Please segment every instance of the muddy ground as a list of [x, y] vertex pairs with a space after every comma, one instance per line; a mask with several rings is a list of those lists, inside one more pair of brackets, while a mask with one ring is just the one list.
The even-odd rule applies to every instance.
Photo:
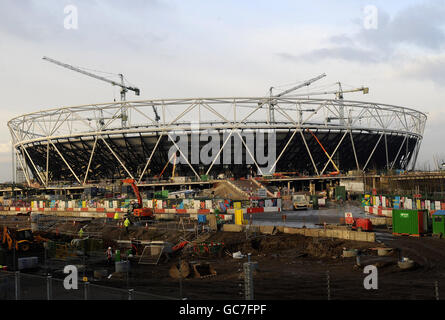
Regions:
[[[224, 243], [224, 250], [217, 254], [197, 254], [191, 245], [169, 259], [162, 259], [158, 265], [140, 265], [137, 258], [130, 259], [132, 263], [128, 279], [114, 277], [93, 282], [97, 284], [121, 288], [133, 288], [138, 291], [176, 298], [183, 297], [190, 299], [243, 299], [243, 264], [247, 259], [233, 259], [232, 253], [239, 251], [244, 254], [251, 253], [251, 261], [258, 262], [258, 269], [254, 275], [254, 288], [255, 299], [335, 299], [431, 299], [445, 296], [445, 240], [429, 237], [416, 238], [408, 237], [393, 237], [385, 227], [379, 230], [381, 242], [371, 243], [325, 238], [312, 238], [299, 235], [280, 234], [268, 235], [250, 234], [246, 240], [246, 233], [215, 232], [207, 235], [206, 242]], [[94, 234], [100, 233], [104, 241], [104, 247], [110, 245], [117, 249], [116, 239], [163, 240], [175, 244], [185, 239], [194, 239], [195, 232], [191, 230], [155, 230], [154, 225], [130, 227], [130, 234], [112, 222], [97, 219], [90, 221], [85, 221], [74, 224], [70, 221], [63, 221], [53, 226], [45, 236], [62, 241], [69, 241], [77, 233], [81, 226], [86, 226], [85, 230]], [[210, 262], [218, 275], [202, 279], [188, 278], [181, 281], [170, 278], [169, 269], [180, 260], [192, 262]], [[363, 283], [366, 276], [363, 272], [363, 267], [371, 264], [378, 267], [378, 290], [365, 290]], [[106, 265], [105, 256], [88, 260], [86, 273], [91, 279], [94, 270], [105, 269], [113, 273], [113, 267]], [[400, 256], [407, 256], [416, 262], [416, 268], [409, 270], [401, 270], [397, 265], [397, 261]], [[37, 270], [32, 272], [39, 274], [49, 271], [56, 277], [61, 276], [60, 270], [63, 266], [64, 261], [53, 261], [49, 270]], [[359, 249], [362, 253], [360, 258], [361, 266], [356, 266], [356, 258], [342, 258], [344, 248], [351, 249]], [[389, 247], [397, 249], [389, 257], [378, 257], [376, 247]], [[26, 217], [8, 217], [7, 221], [15, 219], [13, 223], [27, 223]]]

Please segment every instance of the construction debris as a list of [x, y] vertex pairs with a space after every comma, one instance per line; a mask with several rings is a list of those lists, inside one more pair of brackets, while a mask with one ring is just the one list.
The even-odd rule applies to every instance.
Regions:
[[179, 264], [175, 264], [170, 267], [169, 273], [170, 277], [175, 278], [173, 279], [178, 279], [182, 278], [183, 279], [191, 277], [194, 278], [205, 278], [218, 275], [217, 273], [211, 264], [207, 262], [188, 262], [182, 259]]
[[245, 257], [245, 255], [244, 255], [239, 251], [234, 253], [233, 254], [233, 258], [236, 259], [241, 259]]

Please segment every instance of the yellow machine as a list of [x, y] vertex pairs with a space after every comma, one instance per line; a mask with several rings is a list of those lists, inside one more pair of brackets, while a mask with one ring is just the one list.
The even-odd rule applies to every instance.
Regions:
[[28, 228], [24, 229], [17, 229], [17, 230], [9, 228], [5, 226], [3, 230], [1, 238], [2, 238], [2, 245], [6, 246], [8, 250], [12, 250], [14, 248], [18, 251], [26, 251], [30, 250], [32, 246], [46, 241], [48, 240], [40, 236], [34, 236], [31, 229]]

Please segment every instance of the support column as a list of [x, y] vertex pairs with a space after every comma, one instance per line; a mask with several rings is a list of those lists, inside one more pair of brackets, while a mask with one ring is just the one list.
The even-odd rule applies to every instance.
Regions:
[[309, 190], [311, 195], [315, 195], [315, 183], [312, 181], [310, 181], [309, 186]]

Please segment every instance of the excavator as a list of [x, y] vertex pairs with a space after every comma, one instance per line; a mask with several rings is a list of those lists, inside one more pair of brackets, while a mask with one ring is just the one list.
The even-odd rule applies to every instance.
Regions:
[[121, 181], [124, 183], [130, 184], [137, 198], [138, 202], [136, 205], [130, 205], [130, 208], [129, 213], [135, 217], [142, 218], [149, 218], [149, 219], [154, 217], [153, 210], [150, 208], [143, 207], [142, 199], [138, 188], [136, 184], [134, 179], [125, 179]]
[[21, 251], [25, 252], [30, 250], [34, 246], [41, 244], [49, 240], [38, 235], [34, 235], [31, 229], [27, 228], [23, 229], [14, 229], [4, 226], [3, 231], [1, 237], [2, 241], [2, 245], [7, 247], [8, 250], [12, 250], [15, 248], [16, 251]]

